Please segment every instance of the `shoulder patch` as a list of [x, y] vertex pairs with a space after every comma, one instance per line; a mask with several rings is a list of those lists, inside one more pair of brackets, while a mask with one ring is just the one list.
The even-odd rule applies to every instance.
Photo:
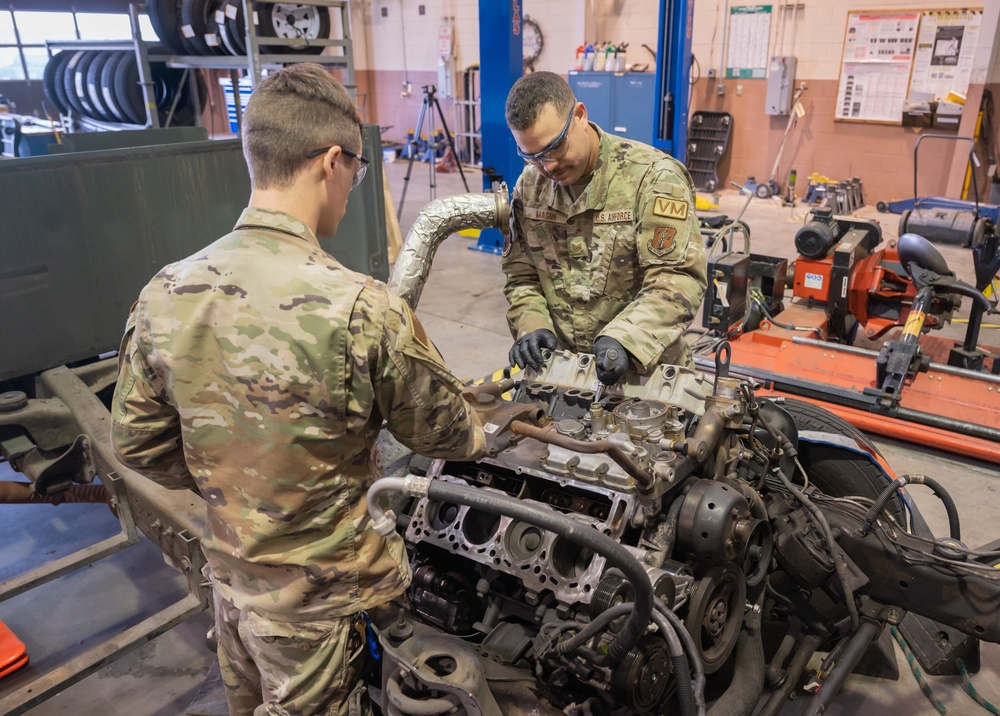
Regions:
[[504, 236], [504, 241], [501, 253], [501, 257], [507, 257], [511, 250], [513, 242], [513, 232], [507, 232]]
[[673, 249], [676, 230], [672, 227], [655, 227], [653, 235], [648, 242], [648, 247], [651, 253], [656, 256], [661, 257], [667, 254]]
[[406, 317], [410, 324], [414, 338], [425, 350], [430, 350], [430, 341], [422, 324], [407, 304], [405, 307], [406, 313]]
[[668, 218], [683, 220], [687, 218], [689, 205], [687, 201], [675, 199], [666, 196], [658, 195], [653, 198], [653, 204], [652, 213], [657, 216]]

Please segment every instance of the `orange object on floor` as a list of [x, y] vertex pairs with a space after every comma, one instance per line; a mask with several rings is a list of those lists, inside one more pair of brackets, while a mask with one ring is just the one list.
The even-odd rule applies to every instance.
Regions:
[[0, 622], [0, 679], [27, 665], [29, 657], [26, 651], [26, 647], [3, 622]]

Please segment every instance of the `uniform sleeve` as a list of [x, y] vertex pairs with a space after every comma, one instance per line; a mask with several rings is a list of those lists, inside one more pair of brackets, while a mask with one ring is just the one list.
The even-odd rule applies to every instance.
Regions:
[[383, 331], [373, 372], [376, 401], [389, 431], [405, 446], [424, 456], [461, 460], [474, 460], [485, 454], [486, 442], [480, 419], [472, 407], [461, 395], [463, 385], [448, 371], [443, 359], [428, 338], [422, 325], [404, 301], [388, 291], [388, 301]]
[[636, 234], [636, 249], [643, 278], [639, 293], [599, 334], [618, 340], [634, 358], [644, 373], [657, 364], [666, 351], [679, 356], [681, 338], [694, 319], [703, 299], [707, 283], [705, 250], [701, 241], [694, 210], [694, 191], [688, 176], [669, 167], [651, 170], [649, 181], [644, 182], [639, 191], [637, 213], [640, 219]]
[[510, 233], [503, 253], [502, 266], [506, 279], [503, 291], [508, 303], [507, 320], [510, 331], [515, 340], [528, 333], [541, 329], [546, 329], [555, 333], [547, 301], [542, 290], [536, 266], [529, 256], [523, 221], [523, 173], [514, 189], [510, 223]]
[[185, 464], [179, 414], [169, 403], [162, 382], [149, 364], [146, 354], [136, 333], [136, 326], [140, 309], [138, 304], [132, 308], [119, 353], [119, 375], [111, 408], [112, 421], [111, 436], [112, 450], [122, 463], [161, 485], [170, 489], [196, 489], [196, 485]]

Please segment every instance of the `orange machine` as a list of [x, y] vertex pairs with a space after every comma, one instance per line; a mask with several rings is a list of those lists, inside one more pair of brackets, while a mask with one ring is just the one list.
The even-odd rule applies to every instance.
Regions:
[[[750, 286], [745, 319], [730, 326], [731, 372], [757, 380], [771, 392], [791, 394], [821, 403], [862, 429], [998, 463], [1000, 459], [1000, 357], [977, 347], [979, 325], [990, 304], [979, 289], [957, 280], [938, 251], [926, 240], [910, 233], [877, 249], [882, 235], [877, 223], [834, 216], [828, 211], [817, 211], [795, 237], [799, 256], [795, 263], [791, 302], [779, 311], [768, 310], [776, 301]], [[974, 300], [966, 340], [960, 344], [926, 333], [949, 322], [964, 296]], [[987, 287], [1000, 266], [997, 237], [992, 232], [982, 246], [974, 248], [978, 282]], [[875, 341], [901, 326], [900, 334], [873, 351], [852, 345], [860, 336]], [[697, 358], [699, 367], [712, 370], [714, 358]], [[709, 313], [712, 292], [710, 288], [704, 312]], [[749, 276], [756, 274], [751, 261]]]

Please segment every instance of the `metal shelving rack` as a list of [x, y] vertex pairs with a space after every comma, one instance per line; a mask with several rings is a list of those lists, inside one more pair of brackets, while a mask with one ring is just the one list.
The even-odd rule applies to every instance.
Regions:
[[458, 146], [466, 152], [466, 164], [478, 167], [482, 166], [481, 149], [481, 133], [476, 129], [480, 121], [481, 103], [476, 90], [478, 86], [478, 70], [471, 69], [467, 72], [474, 72], [464, 84], [463, 91], [464, 98], [454, 100], [455, 111], [456, 115], [455, 135]]
[[[48, 49], [99, 50], [130, 50], [135, 52], [147, 116], [146, 128], [160, 128], [150, 62], [163, 62], [169, 67], [185, 69], [221, 69], [230, 71], [237, 107], [237, 120], [241, 125], [242, 113], [238, 72], [245, 69], [254, 87], [260, 82], [262, 68], [274, 68], [302, 62], [311, 62], [345, 69], [345, 87], [356, 102], [357, 92], [350, 25], [350, 0], [304, 0], [296, 4], [330, 8], [339, 11], [343, 37], [315, 39], [261, 38], [257, 33], [254, 21], [245, 21], [247, 56], [196, 56], [149, 54], [147, 43], [142, 37], [138, 18], [143, 5], [135, 3], [129, 5], [132, 39], [117, 41], [66, 41], [45, 43]], [[342, 55], [260, 54], [261, 39], [268, 47], [301, 45], [344, 48]], [[187, 80], [192, 83], [192, 94], [195, 104], [195, 116], [200, 118], [201, 112], [197, 89], [197, 78], [190, 72]], [[245, 19], [254, 18], [253, 0], [242, 0]], [[256, 0], [274, 5], [282, 0]]]

